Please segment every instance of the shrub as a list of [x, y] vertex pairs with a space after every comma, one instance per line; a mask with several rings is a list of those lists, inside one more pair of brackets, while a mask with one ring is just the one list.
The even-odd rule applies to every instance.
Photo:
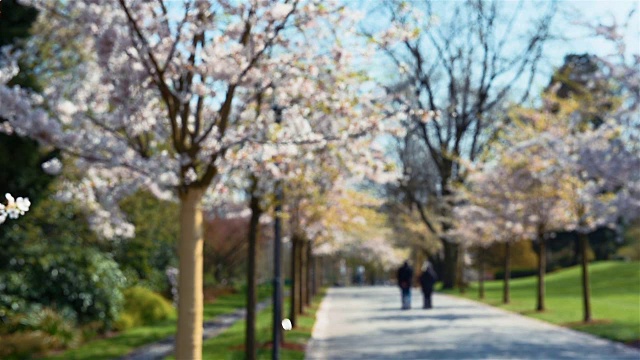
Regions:
[[116, 262], [107, 255], [93, 248], [62, 247], [55, 250], [34, 246], [23, 253], [14, 267], [5, 272], [0, 272], [0, 294], [0, 315], [4, 316], [28, 312], [33, 304], [40, 304], [44, 306], [53, 306], [59, 309], [72, 309], [80, 323], [86, 323], [98, 320], [103, 323], [104, 328], [109, 328], [113, 320], [117, 318], [123, 302], [121, 290], [125, 280]]
[[123, 331], [134, 327], [137, 326], [136, 321], [132, 315], [126, 312], [122, 312], [119, 318], [115, 321], [114, 326], [115, 330]]
[[30, 312], [26, 314], [15, 315], [4, 325], [3, 330], [4, 334], [0, 338], [0, 358], [24, 358], [36, 353], [42, 352], [53, 349], [60, 349], [72, 347], [78, 344], [81, 337], [79, 331], [75, 329], [75, 322], [73, 319], [73, 315], [60, 313], [50, 308], [39, 308], [33, 305]]
[[101, 248], [104, 244], [99, 242], [96, 236], [90, 229], [83, 214], [71, 203], [62, 203], [49, 198], [43, 198], [19, 223], [4, 227], [0, 233], [0, 315], [0, 320], [22, 313], [28, 313], [34, 305], [55, 308], [58, 312], [68, 308], [74, 312], [80, 325], [95, 321], [101, 321], [103, 329], [108, 327], [117, 316], [123, 301], [121, 290], [124, 286], [124, 277], [118, 265], [108, 253], [103, 252]]
[[115, 324], [118, 330], [125, 330], [136, 326], [149, 325], [169, 318], [175, 315], [175, 310], [169, 301], [160, 295], [146, 288], [138, 286], [135, 286], [127, 289], [123, 292], [125, 300], [124, 305], [124, 309]]
[[51, 349], [49, 346], [49, 337], [39, 331], [29, 331], [0, 336], [0, 358], [5, 359], [21, 359], [30, 358], [30, 355]]

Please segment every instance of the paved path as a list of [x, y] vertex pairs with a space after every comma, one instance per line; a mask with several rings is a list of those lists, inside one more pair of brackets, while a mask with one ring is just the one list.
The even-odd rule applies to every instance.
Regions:
[[307, 351], [307, 359], [344, 359], [391, 360], [414, 359], [622, 359], [640, 360], [640, 351], [596, 337], [528, 318], [468, 300], [438, 294], [434, 295], [434, 309], [422, 310], [421, 292], [412, 290], [412, 310], [400, 311], [400, 290], [394, 287], [365, 287], [360, 288], [331, 288], [317, 313], [317, 321]]
[[[121, 360], [158, 360], [163, 359], [172, 354], [174, 350], [175, 340], [173, 335], [162, 340], [143, 346], [118, 359]], [[204, 322], [203, 327], [203, 340], [209, 339], [218, 335], [239, 320], [244, 319], [246, 315], [246, 308], [241, 308], [229, 314], [220, 315], [209, 321]], [[271, 299], [267, 299], [257, 304], [256, 309], [256, 313], [271, 304]]]

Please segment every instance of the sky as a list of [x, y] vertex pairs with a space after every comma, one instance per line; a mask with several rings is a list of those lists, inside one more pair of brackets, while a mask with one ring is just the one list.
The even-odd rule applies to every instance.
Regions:
[[[631, 10], [636, 9], [626, 35], [627, 53], [640, 54], [640, 0], [558, 0], [558, 11], [555, 15], [553, 27], [556, 33], [562, 36], [564, 40], [549, 41], [545, 47], [545, 55], [538, 70], [539, 75], [533, 89], [534, 93], [542, 90], [548, 83], [549, 77], [553, 70], [561, 66], [565, 55], [572, 53], [592, 53], [598, 55], [606, 55], [612, 53], [612, 47], [606, 41], [589, 36], [582, 25], [575, 24], [578, 22], [611, 24], [614, 18], [619, 23], [623, 23]], [[379, 16], [371, 16], [371, 10], [376, 8], [384, 1], [380, 0], [342, 0], [349, 6], [364, 12], [369, 12], [363, 21], [366, 26], [376, 26], [383, 27], [389, 22]], [[525, 12], [531, 20], [541, 14], [548, 0], [523, 0]], [[462, 0], [442, 1], [434, 0], [434, 11], [436, 15], [445, 18], [452, 8], [451, 4]], [[497, 0], [499, 6], [504, 7], [507, 15], [521, 0]], [[515, 31], [524, 31], [531, 26], [525, 14], [516, 25]], [[380, 71], [388, 71], [389, 67], [382, 67], [387, 69], [374, 70], [373, 74], [380, 76]], [[420, 7], [421, 0], [406, 0]]]
[[[553, 26], [555, 33], [560, 35], [564, 39], [551, 41], [546, 44], [543, 58], [538, 67], [538, 73], [530, 93], [535, 99], [549, 83], [550, 77], [554, 70], [561, 66], [566, 55], [572, 53], [580, 54], [590, 53], [602, 56], [613, 53], [612, 45], [604, 40], [595, 38], [589, 34], [585, 27], [576, 23], [602, 23], [606, 25], [612, 24], [615, 19], [619, 24], [625, 22], [630, 11], [636, 9], [626, 33], [627, 54], [640, 54], [640, 0], [581, 1], [577, 0], [558, 0], [558, 7]], [[535, 0], [524, 0], [525, 14], [516, 25], [515, 32], [524, 32], [532, 25], [529, 20], [543, 14], [545, 1]], [[386, 61], [378, 59], [378, 66], [369, 70], [374, 77], [382, 81], [388, 80], [398, 72], [395, 66], [380, 66]], [[350, 7], [366, 12], [375, 8], [383, 2], [379, 0], [342, 0]], [[384, 17], [372, 15], [370, 11], [363, 20], [364, 26], [384, 28], [388, 22]], [[452, 8], [451, 1], [434, 1], [434, 11], [436, 15], [446, 19]], [[507, 13], [519, 3], [515, 0], [498, 0], [499, 6], [504, 8]], [[393, 147], [391, 138], [380, 138], [379, 143], [386, 148]], [[522, 43], [515, 42], [513, 46], [515, 52]], [[418, 6], [423, 1], [407, 1], [414, 2]], [[527, 77], [523, 77], [523, 87]]]
[[556, 29], [561, 30], [562, 34], [566, 36], [571, 40], [554, 42], [547, 48], [548, 64], [557, 67], [561, 65], [564, 55], [571, 53], [593, 53], [597, 55], [609, 55], [612, 51], [611, 45], [602, 40], [587, 36], [584, 30], [579, 26], [569, 24], [563, 17], [566, 16], [576, 20], [583, 20], [587, 22], [597, 21], [607, 24], [611, 24], [615, 18], [619, 23], [623, 23], [631, 10], [635, 11], [626, 34], [627, 53], [640, 54], [640, 0], [626, 0], [592, 1], [566, 0], [560, 1], [561, 7], [564, 11], [556, 21]]

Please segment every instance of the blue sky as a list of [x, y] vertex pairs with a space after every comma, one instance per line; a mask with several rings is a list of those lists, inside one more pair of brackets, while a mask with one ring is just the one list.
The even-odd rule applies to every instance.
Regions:
[[[627, 53], [640, 53], [640, 0], [591, 0], [587, 1], [579, 0], [560, 0], [553, 26], [557, 34], [562, 35], [567, 40], [557, 40], [548, 43], [545, 49], [545, 55], [539, 72], [546, 75], [537, 81], [539, 88], [547, 84], [549, 74], [556, 68], [562, 65], [564, 56], [570, 53], [593, 53], [597, 55], [605, 55], [612, 53], [612, 48], [607, 42], [588, 35], [584, 27], [572, 22], [582, 22], [611, 24], [614, 18], [619, 23], [623, 23], [631, 10], [636, 9], [626, 35]], [[520, 27], [516, 26], [516, 31], [524, 31], [531, 25], [527, 20], [541, 15], [546, 4], [546, 0], [524, 0], [525, 12], [518, 23]], [[361, 10], [374, 8], [383, 1], [377, 0], [344, 0], [348, 5]], [[447, 12], [454, 7], [449, 5], [454, 1], [434, 1], [434, 11], [437, 16], [448, 17]], [[504, 7], [507, 12], [514, 8], [520, 2], [517, 0], [499, 0], [498, 4]], [[364, 21], [384, 27], [385, 20], [377, 17], [368, 16]], [[409, 1], [419, 6], [422, 1]]]

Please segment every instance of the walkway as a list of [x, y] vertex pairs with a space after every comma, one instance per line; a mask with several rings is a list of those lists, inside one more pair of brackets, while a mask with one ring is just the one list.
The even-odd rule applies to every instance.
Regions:
[[[121, 360], [158, 360], [163, 359], [172, 354], [174, 350], [175, 340], [173, 335], [162, 340], [143, 346], [118, 359]], [[239, 320], [244, 319], [246, 315], [246, 308], [240, 308], [229, 314], [220, 315], [209, 321], [204, 322], [203, 327], [203, 340], [209, 339], [218, 335]], [[271, 299], [260, 302], [256, 306], [256, 312], [259, 312], [271, 304]]]
[[407, 359], [633, 359], [640, 360], [640, 352], [626, 346], [494, 308], [468, 300], [438, 294], [434, 295], [434, 309], [423, 311], [421, 293], [415, 289], [411, 292], [413, 309], [406, 311], [400, 310], [400, 298], [399, 289], [392, 287], [364, 287], [360, 288], [331, 288], [317, 313], [317, 320], [307, 352], [307, 359], [346, 359], [350, 360], [361, 359], [373, 360], [384, 359], [396, 360]]

